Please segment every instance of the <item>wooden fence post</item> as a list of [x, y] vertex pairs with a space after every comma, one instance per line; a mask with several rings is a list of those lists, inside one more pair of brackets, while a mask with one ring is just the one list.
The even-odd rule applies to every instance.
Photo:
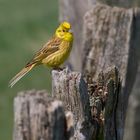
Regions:
[[[117, 140], [116, 137], [116, 132], [118, 129], [116, 126], [116, 121], [121, 118], [117, 118], [116, 110], [118, 98], [120, 90], [120, 82], [118, 70], [114, 67], [115, 68], [110, 68], [99, 74], [97, 79], [93, 79], [96, 81], [92, 82], [89, 80], [89, 76], [86, 80], [87, 83], [84, 82], [83, 77], [80, 73], [76, 72], [71, 72], [66, 69], [62, 71], [58, 72], [59, 71], [53, 71], [52, 74], [52, 96], [56, 99], [58, 99], [62, 101], [65, 109], [65, 111], [70, 111], [73, 113], [74, 117], [75, 133], [74, 137], [80, 140], [86, 139], [87, 140], [97, 140], [102, 138], [102, 140], [104, 136], [106, 140], [111, 140], [113, 137], [113, 140]], [[105, 108], [105, 114], [104, 112], [103, 114], [104, 110]], [[90, 106], [89, 103], [89, 99], [90, 101]], [[109, 128], [111, 127], [112, 129]]]
[[[88, 140], [92, 138], [92, 133], [90, 134], [92, 128], [91, 123], [91, 118], [89, 102], [89, 98], [86, 84], [83, 79], [81, 73], [75, 72], [70, 72], [67, 68], [59, 72], [54, 70], [53, 72], [52, 70], [52, 97], [54, 98], [62, 101], [64, 106], [65, 111], [70, 111], [72, 112], [74, 116], [75, 132], [73, 139], [82, 140], [88, 139], [86, 140]], [[84, 125], [85, 124], [87, 125]]]
[[62, 102], [55, 100], [49, 97], [45, 91], [40, 91], [30, 90], [32, 91], [27, 91], [19, 93], [17, 97], [15, 98], [14, 103], [14, 140], [68, 140], [72, 133], [71, 134], [73, 127], [73, 121], [71, 113], [67, 113], [66, 116], [62, 105]]
[[14, 140], [39, 140], [37, 139], [46, 140], [98, 140], [104, 137], [108, 140], [112, 139], [115, 140], [117, 127], [116, 126], [117, 115], [116, 114], [117, 98], [119, 95], [119, 75], [117, 69], [114, 67], [99, 74], [97, 79], [94, 82], [89, 80], [89, 78], [84, 80], [82, 74], [77, 72], [72, 72], [67, 69], [60, 71], [52, 70], [52, 97], [49, 97], [46, 92], [42, 91], [34, 91], [36, 90], [22, 92], [15, 98], [14, 103], [14, 111], [15, 115], [14, 124]]
[[117, 128], [121, 128], [116, 131], [117, 135], [117, 140], [122, 140], [123, 136], [124, 125], [128, 100], [128, 99], [133, 87], [137, 71], [138, 65], [138, 59], [137, 54], [140, 42], [139, 37], [140, 32], [139, 23], [139, 8], [132, 8], [128, 9], [116, 7], [112, 7], [105, 5], [101, 4], [97, 4], [91, 9], [86, 13], [84, 20], [84, 39], [83, 43], [84, 47], [83, 72], [83, 73], [87, 73], [91, 75], [94, 80], [97, 77], [99, 72], [113, 65], [117, 66], [119, 70], [120, 74], [120, 78], [122, 79], [122, 84], [121, 93], [119, 94], [117, 108], [117, 118], [121, 118], [117, 122]]

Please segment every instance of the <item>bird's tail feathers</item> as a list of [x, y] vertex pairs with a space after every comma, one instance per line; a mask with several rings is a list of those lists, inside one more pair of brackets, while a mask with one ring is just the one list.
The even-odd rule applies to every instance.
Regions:
[[18, 81], [32, 69], [35, 65], [36, 64], [31, 64], [33, 65], [30, 65], [26, 67], [25, 67], [16, 75], [11, 79], [9, 83], [9, 87], [11, 87], [12, 88]]

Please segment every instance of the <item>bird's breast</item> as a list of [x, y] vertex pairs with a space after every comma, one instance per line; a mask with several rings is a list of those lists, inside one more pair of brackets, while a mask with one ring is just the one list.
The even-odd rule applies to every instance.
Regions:
[[57, 67], [61, 65], [63, 62], [64, 64], [64, 62], [68, 57], [70, 53], [71, 49], [71, 45], [69, 44], [61, 44], [61, 45], [57, 51], [51, 54], [47, 57], [44, 59], [43, 59], [42, 63], [50, 67]]

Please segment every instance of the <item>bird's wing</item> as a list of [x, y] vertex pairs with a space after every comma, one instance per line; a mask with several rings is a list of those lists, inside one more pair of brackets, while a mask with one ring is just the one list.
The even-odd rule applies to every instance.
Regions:
[[49, 42], [44, 45], [34, 56], [31, 60], [31, 61], [28, 62], [26, 66], [32, 65], [32, 64], [41, 62], [41, 60], [53, 53], [59, 50], [59, 45], [60, 45], [62, 41], [63, 40], [57, 37], [53, 37], [50, 41], [49, 39]]

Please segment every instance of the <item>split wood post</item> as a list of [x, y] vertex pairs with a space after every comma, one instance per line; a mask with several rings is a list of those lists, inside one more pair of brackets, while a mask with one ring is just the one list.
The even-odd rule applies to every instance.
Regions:
[[116, 110], [118, 103], [118, 99], [120, 92], [121, 85], [120, 76], [117, 68], [115, 67], [111, 67], [109, 68], [104, 70], [99, 73], [97, 79], [92, 79], [92, 76], [87, 74], [86, 79], [88, 86], [88, 92], [90, 96], [90, 104], [91, 108], [92, 118], [96, 123], [98, 127], [95, 127], [96, 135], [95, 140], [118, 140], [117, 137], [117, 131], [120, 131], [120, 129], [121, 128], [117, 127], [117, 122], [120, 121], [120, 117], [119, 119]]
[[105, 114], [104, 121], [105, 119], [104, 130], [105, 128], [104, 133], [104, 140], [119, 140], [119, 138], [117, 136], [117, 132], [120, 131], [120, 127], [118, 127], [117, 123], [119, 122], [121, 118], [119, 117], [118, 116], [117, 108], [119, 101], [118, 103], [118, 98], [120, 95], [121, 86], [120, 75], [118, 70], [115, 66], [114, 68], [111, 68], [105, 71], [104, 76], [104, 84], [106, 85], [107, 89], [107, 95], [106, 99], [107, 97], [105, 104]]
[[88, 140], [92, 139], [93, 131], [94, 130], [92, 130], [94, 126], [91, 125], [91, 118], [89, 102], [89, 98], [88, 94], [87, 87], [82, 77], [81, 73], [75, 72], [70, 72], [67, 68], [62, 71], [59, 72], [55, 70], [52, 71], [52, 97], [54, 98], [62, 101], [64, 106], [65, 111], [70, 111], [73, 113], [74, 117], [74, 124], [75, 126], [74, 135], [72, 139], [72, 140], [76, 139], [77, 140]]
[[[52, 94], [53, 98], [58, 99], [62, 101], [65, 109], [65, 111], [70, 111], [73, 113], [74, 117], [74, 124], [75, 128], [74, 132], [74, 136], [72, 140], [76, 138], [78, 140], [96, 140], [103, 139], [105, 136], [105, 140], [117, 140], [116, 137], [116, 131], [118, 128], [116, 127], [117, 119], [116, 109], [118, 96], [119, 96], [120, 88], [120, 80], [118, 71], [115, 67], [104, 70], [104, 72], [100, 73], [95, 81], [91, 83], [90, 79], [86, 79], [86, 84], [81, 73], [75, 72], [71, 72], [67, 69], [63, 69], [65, 70], [59, 72], [54, 70], [53, 72], [52, 70]], [[90, 106], [89, 103], [89, 99], [90, 101]], [[89, 97], [90, 94], [90, 99]]]
[[117, 107], [116, 109], [118, 121], [117, 122], [117, 128], [118, 128], [116, 132], [117, 136], [117, 140], [122, 140], [123, 136], [125, 118], [126, 114], [126, 110], [128, 102], [128, 98], [132, 90], [136, 75], [138, 66], [138, 59], [137, 54], [140, 41], [139, 37], [140, 31], [139, 25], [140, 21], [139, 14], [139, 8], [123, 9], [125, 8], [112, 7], [105, 5], [101, 4], [97, 4], [90, 10], [86, 14], [84, 18], [84, 39], [83, 43], [84, 47], [83, 72], [83, 73], [91, 75], [94, 80], [97, 77], [99, 72], [113, 65], [117, 66], [120, 72], [120, 76], [122, 80], [121, 94], [119, 94]]
[[14, 135], [13, 140], [68, 140], [73, 130], [72, 114], [70, 113], [65, 114], [62, 104], [62, 102], [53, 99], [49, 97], [45, 91], [38, 91], [33, 90], [29, 91], [26, 91], [19, 93], [17, 97], [14, 100]]
[[[105, 138], [109, 140], [111, 139], [115, 140], [117, 126], [116, 128], [116, 122], [117, 118], [116, 113], [117, 98], [119, 94], [119, 77], [117, 69], [114, 67], [99, 74], [97, 79], [92, 83], [86, 79], [87, 84], [83, 79], [81, 73], [75, 72], [71, 72], [67, 69], [60, 71], [53, 70], [52, 73], [52, 98], [48, 96], [46, 92], [42, 91], [34, 91], [36, 90], [29, 91], [25, 91], [18, 94], [14, 101], [14, 136], [14, 140], [39, 140], [37, 139], [46, 140], [97, 140]], [[89, 99], [89, 94], [92, 95]], [[59, 98], [62, 102], [58, 101]], [[90, 99], [90, 104], [88, 103]]]

